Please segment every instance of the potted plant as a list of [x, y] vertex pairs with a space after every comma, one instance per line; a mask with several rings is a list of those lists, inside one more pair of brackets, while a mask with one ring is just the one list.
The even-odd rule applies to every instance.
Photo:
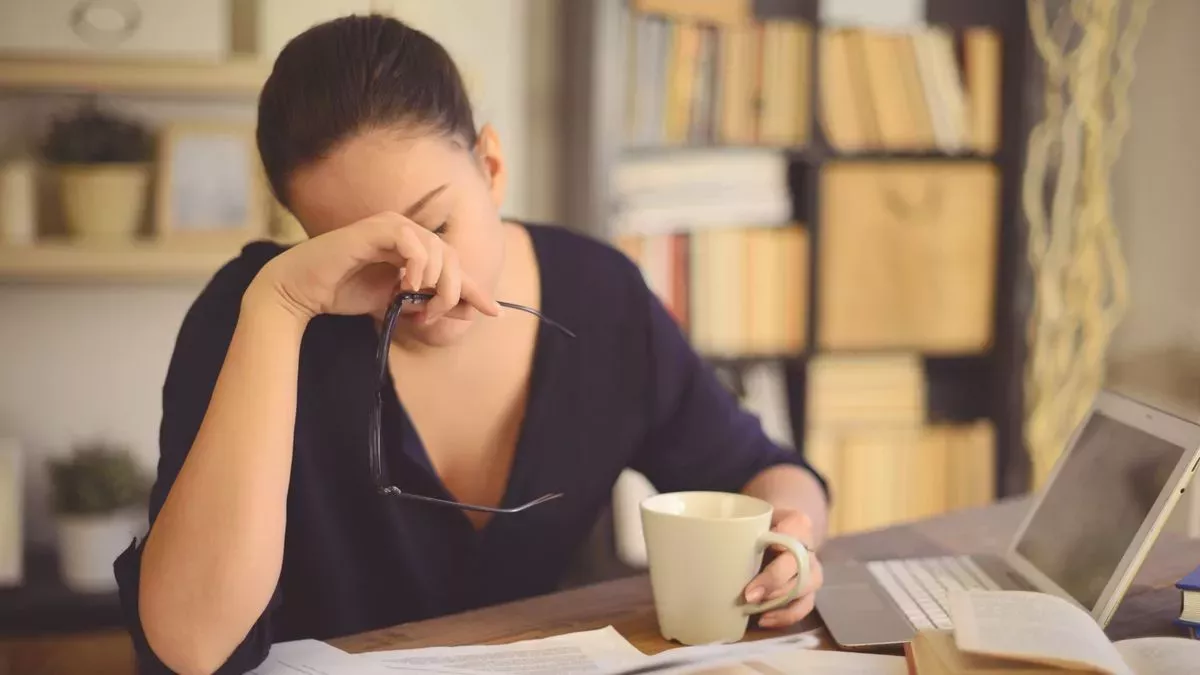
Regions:
[[63, 460], [51, 460], [50, 465], [59, 548], [60, 571], [64, 581], [71, 588], [86, 592], [104, 591], [116, 588], [112, 565], [115, 559], [137, 534], [138, 517], [148, 495], [149, 483], [131, 455], [123, 449], [102, 444], [91, 444], [80, 448], [73, 456]]
[[72, 236], [91, 242], [126, 243], [135, 237], [145, 212], [153, 148], [152, 136], [146, 128], [134, 121], [88, 105], [70, 116], [54, 120], [42, 148], [43, 159], [53, 167], [58, 177], [67, 229]]

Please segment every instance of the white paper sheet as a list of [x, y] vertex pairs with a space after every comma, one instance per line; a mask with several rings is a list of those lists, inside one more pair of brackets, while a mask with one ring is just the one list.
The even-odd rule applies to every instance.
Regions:
[[405, 674], [476, 675], [483, 673], [502, 673], [506, 675], [597, 675], [612, 669], [634, 665], [647, 658], [610, 626], [602, 629], [494, 646], [470, 646], [399, 650], [367, 653], [360, 656], [386, 669], [389, 675]]
[[796, 650], [806, 650], [819, 645], [816, 637], [810, 633], [736, 644], [676, 648], [652, 657], [643, 654], [610, 626], [602, 629], [494, 646], [468, 646], [399, 650], [350, 654], [320, 641], [306, 640], [275, 644], [263, 665], [251, 671], [250, 675], [610, 675], [629, 672], [679, 675], [757, 657], [763, 658]]
[[[722, 645], [710, 645], [675, 648], [626, 666], [609, 670], [603, 675], [680, 675], [703, 672], [707, 675], [717, 675], [719, 667], [801, 651], [811, 650], [819, 645], [816, 630], [804, 633], [763, 640]], [[729, 673], [738, 673], [737, 669], [730, 669]]]
[[254, 670], [249, 671], [249, 675], [396, 675], [394, 671], [385, 670], [372, 663], [317, 640], [297, 640], [273, 645], [264, 663]]

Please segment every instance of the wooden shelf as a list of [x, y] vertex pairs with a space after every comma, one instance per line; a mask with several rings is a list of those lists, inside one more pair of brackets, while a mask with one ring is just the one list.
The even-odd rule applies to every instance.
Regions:
[[239, 253], [240, 247], [187, 248], [147, 244], [132, 244], [127, 246], [93, 247], [63, 243], [51, 243], [25, 247], [0, 245], [0, 283], [17, 282], [68, 282], [91, 281], [142, 282], [181, 281], [204, 281]]
[[213, 63], [207, 62], [168, 61], [29, 59], [0, 58], [0, 89], [39, 91], [155, 93], [197, 95], [257, 96], [270, 71], [270, 64], [247, 59]]

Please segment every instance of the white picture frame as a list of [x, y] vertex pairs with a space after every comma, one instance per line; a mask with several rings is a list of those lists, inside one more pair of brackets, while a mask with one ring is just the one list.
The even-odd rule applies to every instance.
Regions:
[[265, 182], [255, 143], [253, 126], [246, 124], [211, 122], [173, 122], [164, 127], [159, 138], [155, 230], [156, 239], [172, 242], [218, 242], [224, 244], [240, 243], [268, 236], [269, 205]]

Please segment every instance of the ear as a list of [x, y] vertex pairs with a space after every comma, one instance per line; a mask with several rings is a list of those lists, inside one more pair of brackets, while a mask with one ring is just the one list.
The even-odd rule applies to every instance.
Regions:
[[507, 172], [499, 137], [494, 128], [489, 124], [485, 124], [479, 133], [475, 151], [477, 157], [481, 163], [485, 176], [489, 181], [490, 190], [493, 201], [498, 210], [503, 204], [507, 183]]

